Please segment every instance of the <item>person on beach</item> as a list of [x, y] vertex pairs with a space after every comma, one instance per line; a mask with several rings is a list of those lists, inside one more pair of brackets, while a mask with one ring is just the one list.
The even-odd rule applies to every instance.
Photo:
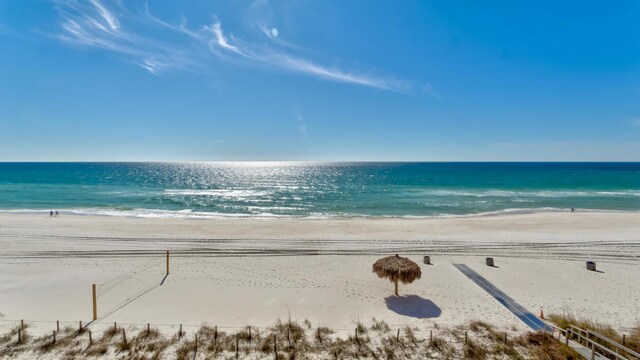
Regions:
[[58, 217], [59, 215], [58, 210], [55, 211], [55, 216]]
[[50, 213], [50, 217], [53, 217], [53, 212], [51, 209]]

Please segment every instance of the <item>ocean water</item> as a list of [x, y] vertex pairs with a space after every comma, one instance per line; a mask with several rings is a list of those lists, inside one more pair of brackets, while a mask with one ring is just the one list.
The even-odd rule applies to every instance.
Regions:
[[564, 210], [572, 208], [586, 210], [640, 211], [640, 163], [279, 163], [229, 163], [0, 163], [0, 212], [44, 212], [53, 209], [68, 213], [123, 216], [212, 218], [221, 217], [250, 217], [413, 216], [454, 216], [515, 211]]

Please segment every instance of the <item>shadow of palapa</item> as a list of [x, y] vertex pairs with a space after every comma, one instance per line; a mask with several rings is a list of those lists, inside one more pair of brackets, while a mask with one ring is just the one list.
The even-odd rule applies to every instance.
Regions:
[[408, 295], [404, 296], [390, 296], [384, 299], [388, 309], [397, 313], [398, 314], [422, 319], [427, 318], [438, 318], [441, 314], [441, 309], [436, 304], [429, 300], [416, 295]]

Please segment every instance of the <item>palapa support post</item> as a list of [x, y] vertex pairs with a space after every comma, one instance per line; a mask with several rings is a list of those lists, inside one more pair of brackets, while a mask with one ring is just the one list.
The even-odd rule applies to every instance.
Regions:
[[97, 320], [97, 299], [96, 284], [92, 284], [92, 295], [93, 313], [93, 321]]
[[169, 266], [170, 262], [169, 258], [170, 260], [170, 254], [168, 250], [166, 252], [166, 275], [169, 275], [169, 271], [170, 267]]

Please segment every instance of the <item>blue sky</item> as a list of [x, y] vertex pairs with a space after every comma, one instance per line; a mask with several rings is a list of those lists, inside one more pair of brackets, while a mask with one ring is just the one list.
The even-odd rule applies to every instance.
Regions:
[[511, 161], [515, 160], [640, 161], [640, 1], [559, 1], [254, 1], [4, 0], [0, 2], [0, 161], [187, 160], [341, 160]]

